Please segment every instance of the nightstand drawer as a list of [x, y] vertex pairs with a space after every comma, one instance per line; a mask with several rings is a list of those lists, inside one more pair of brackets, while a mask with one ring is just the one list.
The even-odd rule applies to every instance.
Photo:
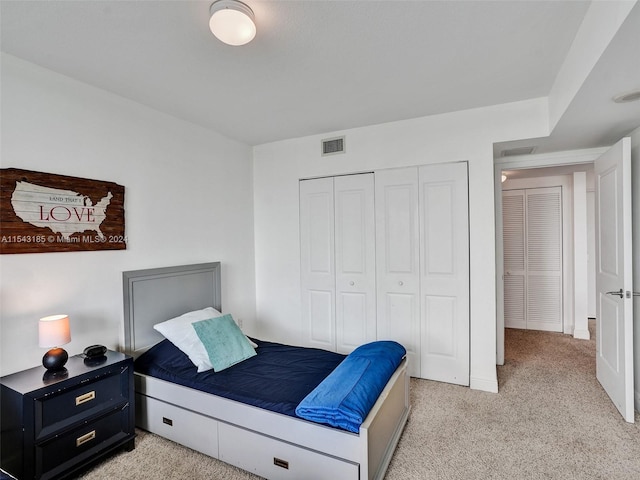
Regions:
[[49, 478], [90, 456], [97, 450], [102, 450], [130, 436], [129, 429], [129, 418], [130, 408], [127, 404], [125, 408], [115, 410], [106, 415], [47, 441], [36, 445], [36, 463], [42, 470], [36, 473], [36, 478]]
[[117, 371], [105, 377], [92, 381], [83, 383], [60, 393], [37, 398], [35, 402], [35, 439], [39, 440], [58, 430], [66, 425], [80, 421], [84, 418], [98, 414], [102, 411], [111, 408], [120, 403], [126, 402], [129, 397], [127, 376]]

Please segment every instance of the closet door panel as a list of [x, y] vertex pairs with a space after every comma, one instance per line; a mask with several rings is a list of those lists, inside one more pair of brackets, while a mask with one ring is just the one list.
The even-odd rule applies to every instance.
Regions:
[[335, 239], [334, 222], [334, 194], [332, 177], [300, 181], [300, 211], [302, 318], [304, 343], [314, 347], [335, 350], [335, 262], [334, 243]]
[[[402, 321], [391, 321], [378, 326], [379, 340], [390, 339], [395, 340], [404, 346], [407, 350], [409, 357], [415, 359], [415, 363], [419, 364], [419, 350], [416, 346], [416, 341], [420, 336], [420, 330], [418, 322]], [[419, 316], [418, 295], [413, 294], [387, 293], [381, 300], [385, 308], [384, 317], [390, 319], [411, 319]], [[417, 373], [411, 376], [419, 376], [419, 368]]]
[[503, 191], [503, 234], [504, 256], [504, 272], [503, 276], [504, 286], [504, 313], [505, 327], [525, 329], [526, 325], [525, 307], [526, 303], [526, 262], [525, 239], [525, 194], [524, 190]]
[[419, 265], [418, 168], [399, 169], [378, 171], [375, 176], [376, 235], [377, 287], [377, 310], [378, 340], [388, 339], [398, 341], [407, 349], [409, 362], [409, 372], [411, 376], [420, 377], [420, 307], [419, 300], [420, 288]]
[[524, 276], [510, 276], [504, 275], [504, 305], [505, 327], [512, 328], [526, 329], [526, 322], [525, 309], [526, 301], [525, 280]]
[[321, 348], [327, 348], [333, 350], [333, 323], [332, 319], [334, 315], [334, 293], [330, 290], [320, 290], [308, 289], [305, 296], [306, 304], [306, 312], [303, 311], [304, 320], [307, 325], [307, 332], [306, 339], [309, 344]]
[[527, 257], [527, 328], [531, 329], [562, 332], [562, 192], [561, 187], [526, 189], [527, 210], [526, 220], [527, 241], [526, 245]]
[[376, 339], [375, 239], [374, 186], [374, 174], [361, 174], [334, 177], [335, 207], [335, 248], [336, 282], [336, 343], [338, 352], [348, 353], [358, 346]]
[[425, 317], [429, 319], [441, 319], [438, 321], [432, 321], [425, 325], [425, 341], [423, 345], [423, 351], [431, 355], [435, 355], [447, 358], [455, 357], [457, 354], [457, 349], [455, 325], [456, 309], [456, 298], [430, 295], [425, 295]]
[[421, 345], [421, 377], [463, 385], [469, 385], [470, 368], [469, 363], [469, 241], [467, 167], [466, 162], [423, 166], [419, 170], [421, 262], [420, 275], [422, 340]]

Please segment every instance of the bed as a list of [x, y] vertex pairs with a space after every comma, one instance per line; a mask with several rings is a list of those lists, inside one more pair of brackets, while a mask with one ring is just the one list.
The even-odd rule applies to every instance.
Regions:
[[[136, 371], [135, 376], [136, 404], [136, 426], [268, 479], [338, 479], [366, 480], [383, 478], [409, 415], [409, 380], [406, 357], [392, 373], [375, 402], [355, 433], [350, 431], [299, 418], [290, 412], [269, 410], [236, 399], [201, 391], [181, 384]], [[158, 322], [194, 310], [211, 307], [222, 312], [221, 297], [221, 267], [219, 262], [123, 272], [125, 332], [125, 350], [136, 359], [145, 353], [164, 348], [162, 344], [168, 342], [152, 326]], [[256, 339], [260, 349], [278, 345]], [[243, 369], [251, 365], [247, 359]]]

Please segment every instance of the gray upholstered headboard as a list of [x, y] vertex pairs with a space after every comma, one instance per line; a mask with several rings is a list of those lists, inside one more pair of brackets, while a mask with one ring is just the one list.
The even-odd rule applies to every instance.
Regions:
[[125, 347], [126, 353], [136, 356], [165, 338], [152, 328], [155, 324], [193, 310], [211, 307], [221, 311], [221, 275], [219, 262], [206, 263], [123, 272]]

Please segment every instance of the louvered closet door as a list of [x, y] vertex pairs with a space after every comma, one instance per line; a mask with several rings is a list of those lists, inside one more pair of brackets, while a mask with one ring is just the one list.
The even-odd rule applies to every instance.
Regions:
[[469, 242], [467, 163], [452, 163], [419, 167], [420, 216], [421, 332], [421, 377], [425, 378], [468, 386], [470, 377], [469, 354], [470, 345], [469, 300]]
[[409, 372], [411, 376], [420, 377], [420, 287], [419, 264], [419, 222], [418, 209], [419, 201], [417, 168], [375, 171], [377, 298], [378, 340], [394, 340], [402, 344], [406, 349], [409, 362]]
[[550, 187], [524, 190], [512, 190], [503, 192], [503, 228], [504, 256], [505, 326], [509, 328], [521, 328], [550, 331], [562, 331], [562, 187]]
[[303, 334], [305, 343], [309, 346], [336, 351], [335, 332], [335, 299], [334, 204], [333, 177], [300, 181], [300, 230], [301, 252], [301, 291]]
[[526, 190], [527, 210], [526, 216], [527, 222], [527, 308], [526, 312], [528, 329], [562, 332], [562, 196], [561, 187], [545, 188]]
[[525, 307], [526, 303], [525, 217], [525, 190], [512, 190], [503, 192], [503, 232], [504, 266], [504, 315], [505, 327], [525, 329], [526, 325]]
[[334, 182], [335, 217], [336, 311], [336, 339], [337, 351], [341, 353], [349, 353], [358, 346], [376, 339], [375, 239], [374, 190], [374, 182], [373, 173], [335, 177]]

